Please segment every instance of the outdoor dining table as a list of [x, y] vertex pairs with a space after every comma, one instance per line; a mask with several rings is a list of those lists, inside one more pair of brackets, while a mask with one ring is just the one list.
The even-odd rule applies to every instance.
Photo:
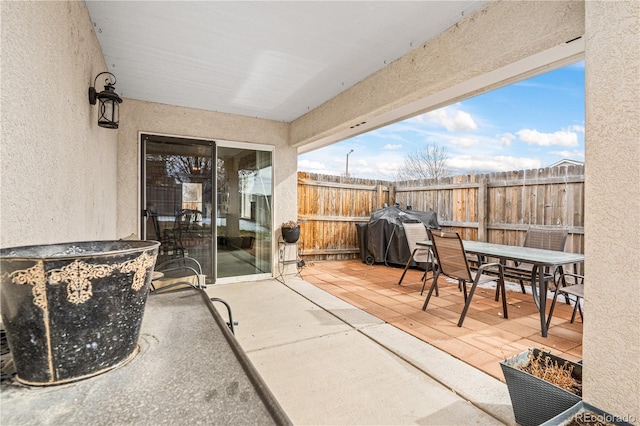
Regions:
[[[547, 282], [544, 277], [544, 273], [538, 273], [547, 267], [553, 270], [557, 267], [562, 267], [569, 264], [575, 264], [584, 262], [584, 254], [532, 248], [527, 247], [498, 244], [467, 240], [462, 240], [463, 246], [466, 253], [477, 255], [480, 260], [485, 257], [498, 258], [503, 265], [507, 260], [523, 263], [532, 264], [531, 285], [533, 298], [539, 310], [542, 337], [547, 337], [546, 307]], [[423, 241], [416, 244], [431, 247], [432, 241]], [[535, 285], [537, 280], [538, 286]]]

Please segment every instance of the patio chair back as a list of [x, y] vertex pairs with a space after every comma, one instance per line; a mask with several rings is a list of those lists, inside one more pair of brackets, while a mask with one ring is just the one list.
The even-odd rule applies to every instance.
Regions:
[[430, 261], [429, 250], [427, 247], [422, 247], [417, 244], [419, 242], [428, 240], [429, 238], [425, 225], [422, 223], [402, 223], [410, 251], [412, 254], [412, 260], [418, 263], [424, 263]]
[[535, 248], [559, 251], [564, 251], [568, 232], [566, 229], [554, 229], [532, 228], [528, 228], [523, 245], [525, 247]]
[[[568, 233], [567, 229], [551, 229], [531, 227], [527, 231], [523, 245], [525, 247], [550, 250], [559, 251], [564, 251], [565, 246]], [[516, 262], [515, 267], [507, 267], [507, 275], [511, 275], [514, 278], [518, 279], [523, 294], [526, 293], [524, 284], [524, 280], [530, 280], [533, 267], [533, 265], [525, 263], [520, 263]], [[547, 280], [555, 280], [555, 271], [549, 271], [549, 268], [545, 268], [544, 273]]]
[[434, 266], [434, 258], [429, 247], [420, 246], [417, 242], [424, 241], [429, 239], [425, 225], [421, 222], [417, 223], [402, 223], [407, 242], [411, 253], [398, 283], [400, 286], [412, 262], [415, 262], [419, 264], [424, 264], [424, 273], [422, 277], [423, 287], [422, 285], [421, 295], [424, 290], [427, 278], [426, 273], [429, 269], [433, 270]]
[[434, 251], [438, 264], [441, 273], [452, 278], [469, 282], [473, 281], [473, 277], [470, 270], [462, 242], [461, 238], [457, 232], [434, 231], [428, 229], [428, 234], [432, 242], [432, 247]]

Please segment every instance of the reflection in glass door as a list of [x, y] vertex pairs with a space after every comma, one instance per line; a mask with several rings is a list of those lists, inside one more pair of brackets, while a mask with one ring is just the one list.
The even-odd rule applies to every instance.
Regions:
[[146, 211], [146, 230], [145, 239], [158, 240], [161, 244], [157, 264], [169, 259], [187, 256], [196, 259], [201, 265], [209, 283], [214, 277], [214, 255], [212, 213], [214, 208], [213, 191], [213, 153], [214, 147], [212, 142], [188, 140], [152, 135], [143, 135], [143, 148], [144, 152], [143, 177], [144, 181], [143, 196], [143, 204]]
[[155, 135], [142, 135], [143, 162], [142, 169], [142, 203], [145, 214], [142, 224], [142, 235], [144, 239], [161, 241], [158, 263], [174, 258], [187, 257], [194, 258], [201, 264], [208, 283], [216, 282], [217, 278], [225, 278], [252, 275], [261, 278], [271, 276], [272, 250], [272, 153], [267, 147], [265, 151], [257, 150], [253, 145], [224, 143], [217, 145], [210, 141], [195, 140]]
[[217, 278], [271, 273], [272, 243], [271, 236], [272, 210], [271, 212], [272, 198], [271, 188], [272, 182], [272, 153], [268, 151], [259, 151], [251, 149], [217, 145], [217, 206], [216, 210], [217, 252]]

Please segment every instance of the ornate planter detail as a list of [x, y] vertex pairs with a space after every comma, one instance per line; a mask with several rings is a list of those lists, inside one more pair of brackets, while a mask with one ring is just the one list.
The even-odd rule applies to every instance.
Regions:
[[1, 290], [1, 310], [8, 343], [16, 368], [18, 381], [31, 385], [54, 385], [90, 377], [124, 364], [136, 355], [140, 328], [159, 245], [156, 241], [93, 241], [0, 249]]

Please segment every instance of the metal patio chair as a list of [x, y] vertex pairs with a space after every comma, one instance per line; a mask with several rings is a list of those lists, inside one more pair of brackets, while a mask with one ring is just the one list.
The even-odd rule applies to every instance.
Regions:
[[[411, 254], [405, 266], [402, 274], [398, 283], [400, 286], [412, 262], [415, 262], [420, 268], [420, 264], [425, 264], [424, 273], [422, 276], [422, 283], [421, 296], [423, 293], [427, 279], [426, 275], [428, 270], [434, 270], [434, 258], [430, 248], [429, 247], [419, 246], [417, 243], [421, 241], [425, 241], [429, 239], [426, 227], [423, 223], [419, 222], [420, 223], [402, 223], [406, 238]], [[436, 287], [436, 295], [438, 295], [438, 291]]]
[[[568, 232], [566, 229], [551, 229], [532, 227], [527, 230], [523, 247], [560, 251], [564, 251]], [[513, 266], [505, 266], [505, 275], [516, 279], [519, 281], [523, 295], [526, 294], [524, 282], [526, 280], [531, 281], [532, 276], [533, 265], [526, 263], [517, 263]], [[537, 273], [544, 273], [547, 281], [555, 281], [556, 271], [543, 270]]]
[[[422, 309], [426, 310], [434, 289], [437, 289], [437, 282], [440, 275], [445, 275], [458, 281], [459, 287], [462, 287], [465, 304], [457, 325], [461, 328], [475, 291], [478, 284], [497, 280], [497, 290], [502, 296], [503, 318], [508, 318], [505, 286], [504, 282], [503, 267], [500, 263], [486, 263], [479, 266], [477, 272], [471, 272], [460, 235], [456, 232], [448, 232], [427, 230], [428, 234], [432, 242], [432, 247], [438, 266], [432, 283]], [[467, 289], [468, 282], [472, 284], [468, 294]], [[491, 270], [492, 275], [484, 275]]]
[[161, 232], [157, 211], [151, 208], [149, 218], [152, 224], [155, 235], [155, 239], [161, 243], [159, 250], [160, 257], [184, 257], [185, 251], [181, 243], [173, 231], [165, 229]]
[[[202, 269], [200, 263], [196, 259], [188, 257], [181, 257], [163, 262], [156, 265], [154, 271], [160, 273], [161, 277], [153, 281], [151, 285], [151, 294], [157, 294], [165, 292], [178, 290], [190, 287], [202, 290], [206, 290], [206, 276], [202, 273]], [[233, 320], [231, 307], [225, 300], [215, 297], [210, 297], [209, 301], [222, 303], [226, 307], [228, 318], [227, 325], [233, 334], [235, 334], [235, 327], [239, 323]]]
[[206, 277], [203, 273], [201, 265], [196, 259], [188, 257], [182, 257], [171, 259], [160, 263], [155, 266], [154, 271], [162, 273], [162, 278], [152, 282], [151, 292], [161, 292], [173, 289], [182, 288], [186, 286], [201, 289], [206, 289], [206, 285], [205, 281]]
[[[577, 311], [579, 312], [582, 320], [584, 323], [582, 308], [579, 301], [584, 298], [584, 276], [576, 274], [564, 273], [558, 283], [551, 305], [547, 319], [547, 328], [549, 327], [557, 299], [558, 295], [561, 293], [568, 299], [570, 295], [575, 297], [575, 302], [570, 323], [574, 323]], [[573, 282], [567, 283], [568, 280]]]

